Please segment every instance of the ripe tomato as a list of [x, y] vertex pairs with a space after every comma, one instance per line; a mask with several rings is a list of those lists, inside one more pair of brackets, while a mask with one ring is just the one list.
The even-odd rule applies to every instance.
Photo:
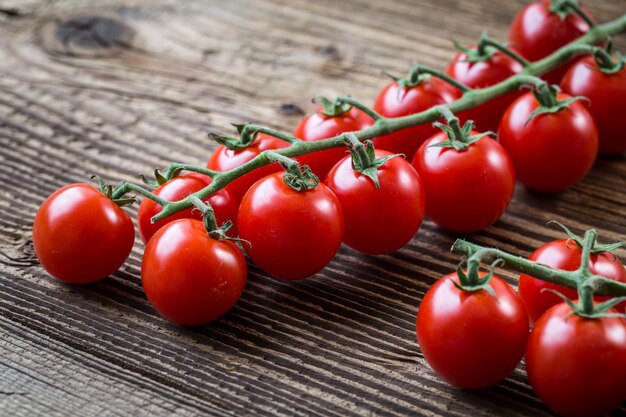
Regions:
[[[515, 17], [510, 27], [509, 34], [509, 40], [512, 46], [524, 57], [531, 61], [540, 60], [553, 52], [583, 35], [589, 31], [589, 26], [581, 17], [573, 12], [563, 19], [557, 14], [550, 11], [550, 0], [542, 0], [530, 4], [523, 8]], [[549, 72], [542, 77], [551, 84], [557, 84], [573, 61], [569, 62]], [[591, 17], [587, 8], [582, 9]]]
[[118, 270], [131, 252], [135, 235], [132, 220], [120, 207], [94, 187], [87, 184], [72, 184], [61, 188], [48, 197], [41, 206], [35, 218], [33, 228], [33, 240], [36, 256], [49, 274], [64, 282], [80, 284], [94, 282], [104, 278]]
[[142, 263], [142, 284], [148, 299], [161, 316], [174, 323], [186, 326], [193, 326], [205, 324], [220, 317], [237, 303], [245, 287], [247, 272], [245, 259], [241, 251], [233, 242], [225, 240], [216, 240], [209, 236], [202, 222], [194, 219], [179, 219], [166, 225], [157, 231], [147, 244]]
[[[518, 291], [533, 323], [537, 321], [543, 313], [553, 306], [563, 301], [559, 296], [549, 291], [542, 291], [546, 289], [553, 289], [573, 300], [578, 298], [576, 290], [537, 279], [522, 273], [519, 278]], [[529, 256], [529, 260], [537, 262], [552, 267], [573, 272], [580, 266], [582, 250], [574, 241], [562, 239], [550, 242], [540, 247]], [[623, 264], [611, 252], [605, 252], [596, 255], [592, 254], [590, 258], [590, 268], [592, 273], [617, 281], [626, 283], [626, 271]], [[626, 308], [626, 302], [619, 304], [617, 309], [623, 312]], [[608, 297], [595, 296], [596, 301], [606, 300]]]
[[[488, 137], [484, 137], [473, 143], [463, 151], [458, 151], [452, 148], [430, 146], [448, 140], [445, 132], [440, 132], [425, 142], [416, 153], [413, 164], [421, 178], [424, 186], [426, 202], [426, 215], [439, 226], [456, 232], [465, 233], [481, 230], [496, 222], [504, 212], [511, 201], [515, 185], [515, 174], [511, 160], [502, 147], [494, 140]], [[477, 131], [470, 134], [476, 135]]]
[[585, 103], [595, 122], [599, 133], [599, 152], [603, 154], [618, 154], [626, 151], [626, 118], [616, 115], [616, 109], [626, 109], [626, 67], [613, 74], [602, 73], [592, 57], [585, 57], [572, 66], [565, 75], [561, 83], [562, 88], [564, 92], [573, 96], [583, 96], [589, 98], [592, 103]]
[[[191, 218], [202, 219], [202, 214], [196, 209], [190, 208], [175, 214], [154, 224], [150, 222], [151, 218], [162, 210], [162, 206], [152, 200], [145, 198], [140, 205], [137, 216], [138, 230], [143, 242], [147, 243], [157, 230], [172, 221], [184, 218]], [[173, 178], [156, 188], [152, 193], [169, 201], [178, 201], [202, 189], [211, 183], [211, 178], [200, 174], [190, 173]], [[236, 201], [226, 189], [222, 189], [205, 200], [213, 207], [218, 226], [229, 220], [236, 221], [238, 207]], [[231, 236], [236, 236], [236, 222], [227, 234]]]
[[[458, 98], [459, 92], [437, 78], [424, 79], [415, 87], [401, 87], [397, 82], [393, 82], [383, 89], [376, 99], [372, 109], [386, 117], [400, 117], [422, 112], [434, 106], [451, 102]], [[407, 160], [411, 160], [416, 151], [423, 142], [438, 130], [428, 123], [397, 131], [381, 137], [376, 138], [372, 141], [376, 148], [386, 150], [390, 152], [404, 154]]]
[[244, 247], [251, 258], [258, 266], [272, 276], [288, 280], [302, 279], [318, 272], [330, 262], [338, 250], [343, 236], [344, 222], [340, 204], [336, 196], [324, 185], [320, 183], [316, 188], [297, 192], [283, 182], [283, 172], [272, 174], [258, 181], [245, 195], [240, 207], [238, 221], [240, 238], [250, 243], [243, 242]]
[[484, 388], [495, 384], [507, 377], [515, 368], [523, 356], [529, 333], [528, 317], [523, 304], [510, 286], [499, 277], [493, 276], [490, 282], [496, 296], [489, 294], [486, 290], [464, 291], [457, 288], [453, 282], [460, 283], [457, 273], [451, 273], [438, 280], [427, 292], [422, 302], [417, 315], [417, 339], [422, 352], [429, 365], [447, 382], [458, 387], [468, 389]]
[[[369, 254], [375, 255], [389, 253], [399, 249], [411, 240], [420, 227], [424, 214], [424, 193], [419, 176], [411, 165], [401, 157], [390, 159], [377, 169], [380, 188], [377, 189], [372, 179], [352, 169], [352, 159], [349, 155], [335, 165], [328, 175], [325, 183], [337, 197], [341, 205], [345, 221], [344, 243], [357, 250]], [[392, 154], [386, 151], [375, 150], [375, 158], [381, 158]]]
[[[498, 83], [518, 73], [523, 69], [522, 65], [502, 52], [495, 52], [489, 60], [476, 62], [468, 62], [468, 57], [466, 53], [462, 52], [456, 55], [446, 70], [446, 74], [471, 88], [484, 88]], [[506, 109], [521, 93], [513, 92], [487, 102], [475, 108], [461, 113], [457, 115], [461, 121], [473, 120], [480, 131], [496, 131], [501, 117]]]
[[[222, 145], [218, 146], [209, 159], [207, 164], [207, 168], [218, 171], [226, 171], [238, 167], [251, 160], [265, 150], [275, 150], [289, 146], [289, 143], [271, 136], [259, 133], [254, 141], [247, 148], [240, 150], [231, 150]], [[282, 169], [279, 164], [271, 164], [255, 170], [237, 179], [231, 183], [225, 188], [232, 196], [238, 204], [241, 200], [248, 189], [257, 181], [265, 176]]]
[[[499, 140], [512, 159], [517, 177], [523, 184], [532, 189], [544, 192], [554, 192], [564, 190], [582, 179], [590, 170], [595, 160], [598, 149], [598, 135], [593, 119], [582, 103], [578, 101], [570, 104], [568, 109], [549, 114], [541, 114], [528, 121], [528, 117], [539, 105], [533, 94], [529, 92], [520, 97], [510, 106], [502, 117], [499, 129]], [[558, 100], [567, 100], [570, 96], [559, 93], [557, 96]]]
[[[564, 302], [547, 311], [536, 324], [529, 339], [526, 355], [526, 368], [531, 385], [539, 397], [543, 401], [553, 410], [563, 416], [574, 417], [598, 416], [603, 415], [618, 407], [626, 398], [626, 319], [616, 317], [596, 319], [587, 319], [571, 313], [572, 309]], [[615, 309], [608, 312], [616, 313]]]
[[[301, 140], [310, 142], [324, 140], [338, 135], [344, 133], [362, 130], [372, 125], [374, 121], [355, 108], [351, 108], [349, 111], [338, 116], [329, 116], [324, 114], [322, 108], [317, 112], [303, 118], [299, 123], [295, 129], [293, 135]], [[323, 181], [330, 170], [334, 165], [346, 155], [347, 149], [343, 147], [312, 153], [296, 158], [303, 165], [308, 165], [314, 173]]]

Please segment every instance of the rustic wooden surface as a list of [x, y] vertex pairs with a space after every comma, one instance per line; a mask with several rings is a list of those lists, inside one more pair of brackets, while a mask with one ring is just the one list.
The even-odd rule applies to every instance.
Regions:
[[[426, 221], [414, 241], [391, 256], [366, 257], [344, 247], [326, 270], [303, 282], [276, 282], [252, 266], [248, 286], [239, 304], [219, 322], [198, 329], [184, 329], [166, 323], [152, 309], [142, 293], [139, 272], [143, 246], [138, 240], [128, 262], [113, 276], [97, 284], [79, 287], [63, 285], [49, 277], [39, 266], [32, 249], [31, 224], [38, 206], [49, 193], [67, 183], [85, 181], [93, 172], [112, 180], [131, 180], [173, 160], [203, 164], [214, 145], [207, 140], [207, 131], [229, 132], [229, 122], [254, 121], [289, 130], [310, 107], [311, 96], [349, 94], [369, 103], [387, 80], [379, 75], [382, 69], [402, 75], [412, 60], [442, 68], [453, 54], [450, 39], [471, 42], [485, 29], [499, 39], [505, 38], [507, 25], [524, 2], [479, 0], [346, 0], [180, 1], [174, 0], [86, 1], [0, 0], [0, 415], [261, 415], [550, 415], [530, 389], [522, 365], [506, 381], [480, 393], [455, 390], [440, 381], [425, 364], [415, 340], [414, 318], [421, 298], [436, 278], [452, 270], [460, 258], [447, 252], [455, 237]], [[509, 210], [497, 224], [469, 239], [525, 255], [561, 233], [544, 225], [553, 218], [580, 230], [595, 226], [606, 241], [626, 238], [626, 157], [602, 158], [585, 181], [559, 195], [543, 196], [519, 188]], [[625, 0], [596, 0], [589, 6], [601, 22], [626, 12]], [[613, 415], [626, 413], [624, 406]]]

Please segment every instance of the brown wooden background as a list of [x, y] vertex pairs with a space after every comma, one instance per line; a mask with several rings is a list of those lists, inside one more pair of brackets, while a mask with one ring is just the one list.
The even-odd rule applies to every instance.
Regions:
[[[461, 0], [322, 0], [264, 1], [90, 0], [0, 0], [0, 415], [153, 415], [176, 414], [353, 416], [358, 415], [550, 415], [528, 386], [522, 364], [510, 378], [493, 388], [478, 392], [458, 391], [441, 382], [425, 364], [415, 341], [414, 318], [421, 298], [436, 278], [451, 271], [460, 258], [447, 252], [455, 237], [426, 221], [414, 241], [391, 256], [366, 257], [344, 247], [326, 270], [303, 282], [289, 283], [272, 280], [252, 266], [247, 289], [239, 304], [219, 322], [197, 329], [178, 328], [163, 321], [146, 302], [139, 279], [142, 246], [138, 240], [127, 264], [113, 276], [97, 284], [80, 287], [65, 286], [47, 276], [32, 253], [31, 223], [38, 206], [49, 193], [66, 183], [86, 181], [93, 172], [111, 180], [131, 180], [173, 160], [203, 164], [214, 146], [206, 138], [207, 131], [230, 132], [229, 122], [255, 121], [291, 131], [313, 96], [350, 94], [369, 103], [387, 82], [380, 69], [403, 75], [412, 60], [442, 68], [453, 55], [451, 38], [469, 44], [485, 29], [501, 40], [521, 1]], [[588, 178], [567, 192], [545, 197], [519, 187], [507, 214], [496, 225], [470, 239], [526, 255], [542, 243], [561, 235], [544, 224], [554, 218], [578, 230], [596, 226], [606, 241], [626, 238], [626, 157], [601, 158]], [[588, 5], [601, 22], [626, 12], [625, 0], [595, 0]]]

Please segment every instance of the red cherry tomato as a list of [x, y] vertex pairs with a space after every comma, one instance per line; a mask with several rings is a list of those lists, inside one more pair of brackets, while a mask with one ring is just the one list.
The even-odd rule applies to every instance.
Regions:
[[335, 195], [324, 185], [320, 183], [316, 188], [303, 191], [295, 191], [283, 182], [283, 173], [279, 172], [268, 176], [257, 182], [245, 195], [240, 207], [238, 221], [240, 238], [244, 240], [244, 247], [251, 258], [258, 266], [272, 276], [288, 280], [296, 280], [311, 276], [325, 267], [332, 259], [338, 250], [343, 236], [344, 222], [340, 204]]
[[[519, 293], [533, 323], [537, 321], [543, 313], [553, 306], [564, 301], [554, 293], [543, 289], [553, 289], [573, 300], [578, 298], [577, 292], [572, 289], [540, 280], [522, 273], [519, 278]], [[529, 260], [562, 270], [573, 271], [580, 267], [582, 250], [575, 242], [563, 239], [550, 242], [542, 246], [530, 255]], [[617, 281], [626, 283], [626, 271], [623, 264], [611, 253], [605, 252], [596, 255], [592, 254], [590, 258], [590, 268], [593, 273]], [[626, 302], [619, 304], [617, 309], [623, 312], [626, 310]], [[608, 299], [608, 297], [595, 296], [596, 301], [602, 301]]]
[[[626, 398], [626, 319], [616, 317], [596, 319], [587, 319], [574, 314], [568, 304], [562, 303], [547, 311], [536, 324], [529, 339], [526, 355], [526, 368], [531, 385], [541, 400], [558, 414], [569, 417], [582, 417], [603, 415], [618, 407]], [[616, 313], [615, 309], [608, 312]]]
[[[374, 121], [355, 108], [339, 116], [328, 116], [322, 113], [321, 109], [317, 112], [303, 118], [299, 123], [294, 131], [293, 135], [301, 140], [310, 142], [324, 140], [338, 135], [344, 133], [362, 130], [372, 125]], [[344, 146], [301, 156], [297, 160], [303, 165], [308, 165], [314, 173], [323, 181], [332, 167], [340, 160], [345, 157], [347, 150]]]
[[[262, 152], [268, 150], [275, 150], [289, 146], [289, 143], [274, 137], [260, 133], [252, 143], [244, 149], [235, 151], [229, 149], [222, 145], [218, 146], [209, 159], [207, 164], [207, 168], [218, 171], [227, 171], [238, 167], [251, 160]], [[238, 204], [248, 189], [258, 180], [274, 172], [281, 171], [280, 164], [271, 164], [255, 170], [237, 179], [224, 188], [229, 191]]]
[[[517, 177], [521, 183], [534, 190], [545, 192], [561, 191], [571, 186], [583, 178], [590, 170], [596, 158], [598, 147], [598, 134], [592, 117], [581, 102], [574, 102], [566, 109], [550, 114], [541, 114], [528, 121], [528, 117], [539, 105], [533, 93], [526, 93], [512, 104], [503, 115], [499, 129], [499, 140], [512, 159]], [[558, 99], [563, 100], [571, 97], [559, 92]]]
[[[139, 233], [144, 243], [148, 242], [153, 235], [163, 226], [175, 220], [186, 218], [202, 219], [202, 214], [197, 210], [191, 208], [184, 210], [153, 224], [150, 219], [162, 210], [162, 206], [146, 197], [140, 205], [137, 217]], [[194, 173], [178, 176], [168, 181], [154, 190], [154, 194], [169, 201], [178, 201], [206, 187], [211, 181], [210, 177]], [[213, 207], [218, 226], [229, 220], [234, 222], [233, 227], [229, 230], [228, 235], [236, 237], [236, 220], [238, 207], [236, 201], [226, 189], [222, 189], [205, 200]]]
[[[520, 63], [501, 52], [496, 52], [489, 60], [471, 63], [467, 61], [468, 57], [466, 53], [461, 52], [455, 56], [446, 71], [448, 75], [471, 88], [485, 88], [500, 82], [520, 72], [523, 68]], [[496, 131], [501, 117], [506, 109], [521, 93], [513, 92], [487, 102], [475, 108], [461, 113], [457, 115], [462, 122], [473, 120], [480, 131]]]
[[[393, 82], [383, 89], [376, 99], [372, 109], [386, 117], [396, 117], [405, 116], [421, 112], [435, 106], [451, 102], [457, 99], [459, 92], [437, 78], [431, 78], [423, 81], [415, 87], [401, 88], [397, 82]], [[376, 148], [391, 152], [404, 154], [407, 160], [411, 160], [416, 151], [423, 142], [438, 130], [429, 123], [397, 131], [381, 137], [375, 138], [373, 142]]]
[[[445, 133], [440, 132], [425, 142], [416, 153], [413, 164], [420, 176], [425, 190], [427, 216], [437, 224], [446, 229], [462, 233], [474, 232], [483, 229], [496, 222], [504, 212], [511, 201], [515, 185], [515, 174], [511, 160], [502, 147], [494, 140], [488, 137], [484, 137], [473, 143], [464, 151], [441, 147], [430, 147], [431, 145], [447, 140]], [[478, 133], [472, 132], [472, 136]]]
[[70, 184], [56, 191], [46, 199], [39, 209], [34, 221], [33, 230], [33, 240], [36, 256], [49, 274], [64, 282], [81, 284], [98, 281], [117, 271], [129, 255], [133, 245], [135, 235], [132, 220], [120, 207], [94, 187], [87, 184]]
[[417, 315], [417, 337], [420, 348], [426, 360], [436, 373], [449, 383], [458, 387], [468, 389], [484, 388], [495, 384], [507, 377], [515, 368], [523, 356], [529, 333], [529, 326], [527, 314], [521, 301], [510, 286], [499, 277], [494, 276], [490, 283], [496, 294], [495, 298], [485, 290], [481, 290], [469, 292], [458, 289], [453, 282], [459, 283], [458, 274], [452, 273], [438, 280], [427, 292], [422, 302]]
[[[325, 183], [337, 197], [341, 205], [345, 221], [344, 243], [359, 251], [373, 255], [389, 253], [399, 249], [411, 240], [420, 227], [424, 213], [424, 193], [419, 176], [411, 165], [400, 156], [389, 160], [377, 170], [380, 188], [378, 189], [370, 178], [352, 169], [352, 158], [348, 156], [341, 160], [330, 172]], [[391, 155], [388, 151], [376, 150], [374, 155], [378, 158]]]
[[616, 113], [626, 108], [626, 67], [613, 74], [606, 74], [602, 73], [592, 57], [585, 57], [572, 66], [565, 75], [561, 83], [562, 91], [573, 96], [583, 96], [589, 99], [590, 103], [583, 102], [593, 117], [599, 132], [599, 152], [603, 154], [618, 154], [626, 151], [626, 118], [620, 116]]
[[247, 272], [245, 259], [241, 251], [233, 242], [225, 240], [216, 240], [209, 236], [202, 222], [194, 219], [179, 219], [166, 225], [157, 231], [147, 244], [142, 263], [142, 284], [148, 299], [161, 316], [174, 323], [186, 326], [194, 326], [208, 323], [220, 317], [237, 303], [245, 287]]
[[[550, 0], [542, 0], [530, 4], [523, 8], [515, 17], [510, 27], [509, 34], [509, 40], [512, 46], [524, 57], [531, 61], [538, 61], [588, 32], [590, 27], [581, 17], [574, 13], [569, 14], [564, 20], [557, 14], [550, 11]], [[549, 72], [542, 77], [552, 84], [557, 84], [573, 61], [569, 62]], [[582, 9], [591, 17], [587, 8]]]

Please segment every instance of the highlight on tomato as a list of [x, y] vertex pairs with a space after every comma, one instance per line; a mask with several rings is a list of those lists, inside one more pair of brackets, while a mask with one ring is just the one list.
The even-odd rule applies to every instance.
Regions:
[[159, 229], [148, 242], [143, 257], [141, 271], [142, 284], [147, 298], [160, 315], [172, 323], [185, 326], [196, 326], [206, 324], [219, 318], [234, 306], [239, 299], [245, 287], [247, 276], [247, 266], [241, 250], [231, 241], [218, 234], [208, 232], [203, 222], [195, 219], [185, 218], [168, 223]]
[[131, 218], [119, 207], [132, 202], [128, 200], [113, 200], [112, 195], [112, 187], [101, 182], [100, 190], [91, 185], [78, 183], [65, 186], [57, 190], [46, 199], [40, 207], [36, 215], [33, 226], [33, 242], [36, 255], [44, 269], [55, 278], [68, 283], [81, 284], [94, 282], [105, 278], [118, 270], [130, 254], [134, 242], [135, 234]]
[[[162, 208], [158, 203], [146, 197], [140, 205], [137, 216], [138, 232], [144, 244], [164, 225], [176, 220], [184, 218], [194, 218], [202, 221], [202, 213], [194, 207], [181, 211], [155, 223], [151, 223], [151, 218], [160, 212]], [[154, 195], [173, 202], [181, 200], [209, 185], [211, 181], [210, 177], [196, 173], [180, 175], [168, 180], [164, 178], [162, 183], [152, 191]], [[212, 195], [206, 200], [213, 208], [218, 225], [222, 225], [228, 221], [236, 222], [238, 208], [238, 204], [227, 189], [222, 189]], [[236, 223], [228, 231], [228, 236], [237, 236]]]
[[368, 141], [364, 146], [352, 135], [351, 156], [347, 156], [336, 164], [329, 173], [325, 183], [338, 199], [342, 209], [345, 225], [343, 240], [351, 248], [370, 255], [379, 255], [393, 252], [401, 248], [412, 239], [420, 227], [424, 214], [424, 192], [419, 176], [413, 167], [403, 157], [381, 150], [374, 150], [372, 143]]
[[440, 377], [452, 385], [466, 389], [475, 389], [489, 387], [499, 382], [512, 373], [523, 356], [529, 334], [528, 316], [523, 304], [511, 286], [492, 273], [478, 272], [477, 268], [464, 271], [459, 267], [456, 273], [449, 274], [436, 281], [426, 293], [417, 313], [416, 332], [419, 346], [427, 362]]
[[[525, 305], [532, 323], [536, 322], [550, 308], [562, 302], [562, 295], [574, 301], [578, 298], [578, 294], [575, 290], [538, 279], [526, 274], [520, 274], [518, 288], [520, 296]], [[573, 271], [578, 269], [581, 263], [582, 249], [582, 239], [574, 234], [564, 226], [559, 224], [568, 234], [568, 239], [556, 240], [543, 245], [532, 253], [528, 259], [560, 270]], [[589, 264], [590, 272], [620, 282], [626, 283], [626, 270], [621, 262], [611, 251], [623, 245], [624, 241], [619, 243], [602, 245], [596, 243], [592, 249]], [[616, 306], [617, 311], [626, 312], [626, 301]], [[610, 297], [595, 296], [596, 301], [606, 301]], [[554, 291], [558, 292], [561, 296], [557, 295]]]
[[588, 98], [590, 102], [583, 102], [595, 121], [599, 135], [599, 153], [604, 154], [618, 154], [626, 152], [626, 119], [620, 112], [626, 109], [626, 71], [624, 58], [620, 56], [614, 56], [601, 50], [595, 54], [581, 59], [571, 66], [561, 81], [561, 87], [564, 93], [574, 96], [583, 96]]
[[[319, 97], [321, 108], [316, 112], [305, 117], [300, 121], [293, 132], [294, 136], [306, 142], [313, 142], [327, 139], [345, 133], [357, 131], [367, 128], [373, 124], [373, 120], [362, 112], [348, 104], [337, 100], [331, 102], [323, 97]], [[326, 177], [331, 168], [340, 160], [346, 156], [346, 148], [340, 147], [311, 153], [298, 157], [297, 160], [303, 165], [308, 165], [313, 173], [322, 180]]]
[[591, 169], [598, 153], [598, 133], [592, 116], [578, 97], [572, 97], [563, 93], [557, 93], [556, 88], [543, 84], [531, 92], [526, 93], [511, 104], [502, 117], [498, 133], [500, 143], [510, 156], [513, 163], [518, 180], [530, 189], [543, 192], [556, 192], [564, 190], [581, 180]]
[[260, 180], [249, 189], [241, 203], [238, 216], [239, 234], [244, 248], [254, 263], [271, 276], [287, 280], [299, 280], [315, 274], [326, 266], [334, 257], [342, 241], [344, 230], [344, 220], [340, 202], [330, 189], [319, 181], [306, 165], [301, 168], [296, 161], [291, 161], [292, 165], [286, 166], [287, 172], [274, 173]]
[[[288, 142], [263, 133], [258, 133], [252, 142], [248, 144], [241, 143], [235, 144], [229, 142], [225, 142], [218, 146], [211, 155], [206, 166], [209, 169], [217, 171], [227, 171], [236, 168], [253, 159], [264, 151], [280, 149], [289, 146]], [[236, 179], [229, 184], [224, 189], [228, 191], [235, 200], [238, 205], [244, 195], [253, 184], [260, 179], [274, 172], [280, 171], [280, 165], [276, 164], [270, 164], [254, 170], [243, 176]]]
[[[586, 8], [578, 6], [576, 1], [566, 0], [540, 0], [527, 5], [516, 15], [509, 29], [509, 40], [511, 45], [525, 58], [531, 61], [538, 61], [585, 34], [589, 31], [595, 20]], [[572, 60], [541, 76], [551, 84], [558, 84], [569, 67], [574, 61]]]
[[[414, 65], [406, 79], [396, 78], [380, 92], [374, 103], [373, 108], [376, 112], [385, 117], [396, 117], [405, 116], [421, 112], [435, 106], [452, 102], [459, 97], [460, 92], [439, 79], [430, 77], [426, 74], [421, 73], [419, 65]], [[416, 151], [422, 143], [436, 132], [436, 128], [427, 123], [400, 130], [371, 140], [376, 148], [394, 153], [406, 155], [407, 160], [411, 160]]]
[[512, 198], [515, 185], [515, 173], [511, 159], [499, 143], [488, 136], [492, 132], [480, 133], [473, 130], [473, 122], [469, 121], [461, 129], [458, 118], [450, 115], [448, 119], [449, 126], [435, 123], [442, 131], [436, 134], [421, 145], [412, 162], [422, 181], [424, 187], [426, 203], [426, 214], [431, 220], [444, 229], [462, 233], [474, 232], [485, 228], [496, 222], [506, 210]]

